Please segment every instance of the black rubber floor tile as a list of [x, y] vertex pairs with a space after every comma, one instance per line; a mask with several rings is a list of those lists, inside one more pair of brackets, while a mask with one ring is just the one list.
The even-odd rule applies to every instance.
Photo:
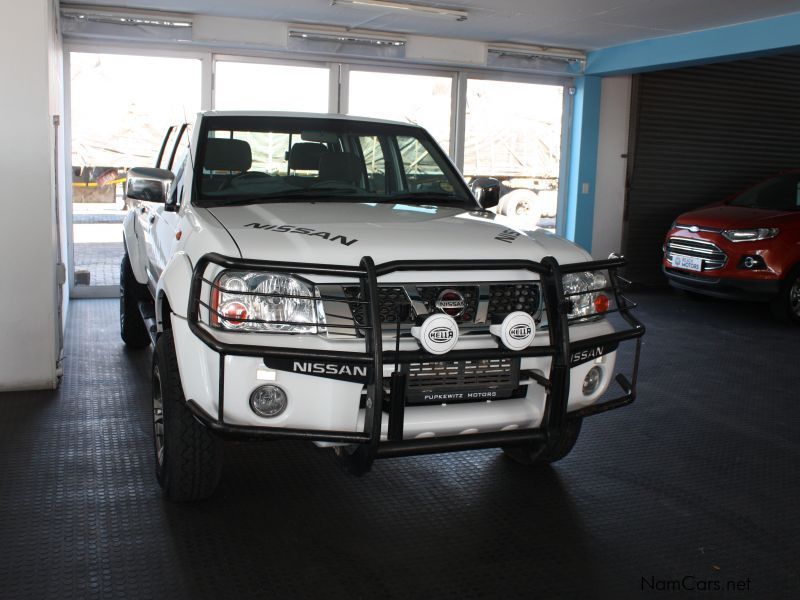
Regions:
[[0, 591], [2, 599], [51, 598], [332, 598], [397, 599], [717, 597], [800, 598], [800, 418], [798, 414], [800, 330], [776, 323], [762, 305], [690, 300], [675, 293], [641, 293], [639, 314], [649, 328], [643, 347], [638, 400], [629, 407], [587, 419], [575, 451], [553, 468], [535, 472], [506, 460], [498, 449], [378, 461], [370, 475], [357, 479], [340, 471], [328, 452], [303, 443], [226, 444], [226, 464], [220, 488], [211, 500], [191, 506], [163, 501], [154, 475], [150, 422], [150, 351], [128, 352], [119, 339], [115, 301], [85, 300], [71, 302], [64, 382], [58, 392], [0, 394]]

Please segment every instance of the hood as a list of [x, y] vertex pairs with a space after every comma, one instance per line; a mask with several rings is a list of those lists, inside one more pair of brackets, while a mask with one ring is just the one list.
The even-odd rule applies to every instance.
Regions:
[[215, 207], [208, 209], [229, 231], [245, 258], [284, 261], [298, 261], [331, 264], [358, 265], [362, 257], [371, 256], [376, 264], [397, 260], [420, 260], [443, 259], [451, 260], [510, 259], [541, 260], [544, 256], [554, 255], [561, 264], [590, 260], [588, 253], [573, 244], [542, 229], [523, 230], [510, 226], [505, 218], [486, 212], [466, 212], [459, 208], [410, 206], [398, 204], [324, 203], [277, 203], [245, 206]]
[[698, 210], [685, 213], [679, 216], [676, 222], [682, 225], [692, 225], [720, 229], [753, 228], [778, 226], [787, 219], [797, 219], [797, 214], [782, 211], [732, 206], [724, 204], [716, 204]]

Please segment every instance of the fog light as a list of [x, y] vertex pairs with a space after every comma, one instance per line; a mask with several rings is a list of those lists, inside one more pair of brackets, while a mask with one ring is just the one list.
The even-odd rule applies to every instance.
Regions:
[[748, 256], [743, 256], [739, 263], [739, 269], [755, 270], [759, 270], [766, 269], [766, 265], [764, 260], [762, 256], [758, 255], [752, 255]]
[[251, 409], [258, 415], [265, 418], [273, 418], [283, 413], [288, 405], [287, 397], [284, 391], [279, 387], [275, 385], [264, 385], [257, 388], [251, 393], [250, 400]]
[[590, 369], [585, 377], [582, 387], [583, 394], [590, 397], [599, 387], [602, 377], [602, 368], [595, 366]]

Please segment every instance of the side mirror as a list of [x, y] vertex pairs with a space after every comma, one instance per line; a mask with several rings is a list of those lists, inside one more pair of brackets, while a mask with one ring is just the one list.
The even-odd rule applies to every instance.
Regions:
[[171, 193], [174, 180], [174, 175], [170, 170], [156, 168], [138, 167], [127, 170], [126, 197], [130, 199], [159, 203], [167, 203]]
[[498, 205], [500, 198], [500, 183], [498, 179], [489, 177], [479, 177], [470, 182], [470, 187], [476, 199], [483, 209], [491, 208]]

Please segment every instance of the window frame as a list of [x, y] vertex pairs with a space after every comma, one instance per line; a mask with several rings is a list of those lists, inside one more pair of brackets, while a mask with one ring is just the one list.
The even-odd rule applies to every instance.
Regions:
[[[64, 138], [65, 172], [72, 173], [71, 154], [72, 137], [71, 108], [70, 53], [75, 52], [155, 57], [198, 59], [201, 63], [201, 88], [200, 111], [214, 110], [215, 84], [215, 61], [248, 62], [275, 65], [322, 67], [329, 69], [328, 113], [347, 114], [349, 101], [349, 75], [351, 71], [362, 71], [451, 77], [450, 144], [445, 157], [460, 174], [463, 170], [467, 84], [469, 79], [479, 79], [563, 86], [562, 136], [556, 233], [563, 236], [566, 230], [567, 208], [566, 196], [569, 174], [575, 76], [506, 70], [465, 65], [431, 65], [411, 60], [401, 62], [362, 57], [338, 56], [310, 53], [301, 59], [294, 58], [285, 50], [244, 50], [232, 47], [222, 47], [209, 43], [196, 43], [189, 49], [172, 42], [152, 42], [92, 40], [67, 37], [63, 43], [64, 119]], [[74, 276], [73, 219], [71, 186], [68, 186], [65, 216], [68, 272], [71, 293], [75, 291]], [[194, 115], [187, 115], [187, 120], [194, 121]]]

